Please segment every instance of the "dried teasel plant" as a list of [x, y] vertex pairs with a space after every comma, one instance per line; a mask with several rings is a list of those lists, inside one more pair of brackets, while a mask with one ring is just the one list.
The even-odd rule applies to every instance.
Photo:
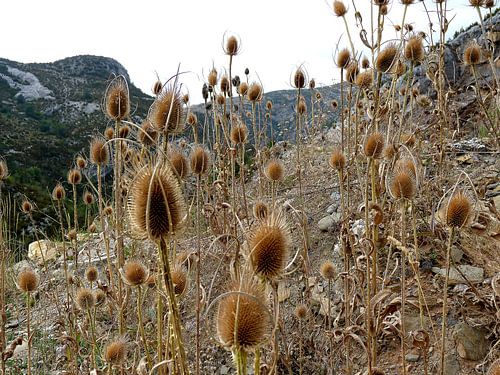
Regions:
[[130, 106], [129, 91], [127, 82], [124, 76], [120, 75], [113, 78], [113, 79], [108, 86], [104, 98], [104, 106], [106, 113], [108, 117], [114, 120], [122, 120], [128, 117], [130, 110]]

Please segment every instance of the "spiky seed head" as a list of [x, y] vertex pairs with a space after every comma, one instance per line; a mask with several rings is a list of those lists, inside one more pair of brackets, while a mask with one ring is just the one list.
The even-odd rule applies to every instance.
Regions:
[[337, 66], [340, 68], [346, 68], [348, 65], [351, 59], [350, 53], [348, 49], [347, 48], [344, 48], [338, 53], [337, 58]]
[[384, 4], [380, 6], [380, 14], [384, 16], [386, 16], [388, 13], [388, 6], [385, 4]]
[[114, 138], [114, 128], [112, 127], [107, 127], [104, 132], [104, 135], [107, 140], [110, 140]]
[[305, 86], [306, 79], [304, 71], [300, 68], [298, 68], [295, 72], [293, 82], [294, 87], [297, 88], [304, 88]]
[[217, 85], [218, 75], [217, 71], [214, 69], [213, 69], [209, 72], [208, 77], [208, 84], [213, 87], [214, 87]]
[[105, 99], [105, 103], [106, 113], [110, 118], [116, 120], [120, 120], [126, 118], [129, 114], [130, 110], [129, 93], [127, 82], [123, 76], [116, 76], [110, 83], [106, 91]]
[[323, 97], [322, 96], [320, 92], [316, 92], [316, 99], [319, 100]]
[[450, 198], [446, 207], [446, 225], [450, 227], [461, 228], [465, 226], [472, 218], [473, 210], [471, 201], [469, 197], [463, 191], [459, 191], [454, 193], [452, 197]]
[[37, 289], [39, 281], [38, 276], [33, 269], [29, 268], [25, 268], [18, 274], [17, 281], [17, 285], [20, 290], [24, 292], [29, 293], [33, 292]]
[[315, 80], [313, 79], [312, 78], [309, 82], [309, 89], [313, 90], [316, 86]]
[[273, 107], [273, 105], [272, 101], [268, 100], [267, 99], [266, 105], [266, 109], [269, 111], [271, 111]]
[[424, 108], [427, 108], [431, 106], [432, 104], [432, 100], [426, 95], [421, 94], [416, 97], [416, 101], [418, 105]]
[[7, 164], [4, 159], [0, 157], [0, 182], [5, 181], [7, 178], [9, 174], [8, 168]]
[[91, 223], [88, 227], [87, 229], [89, 233], [95, 233], [97, 229], [96, 225], [94, 224], [96, 223]]
[[408, 173], [415, 178], [416, 178], [417, 174], [417, 170], [415, 164], [412, 159], [408, 158], [404, 158], [399, 160], [395, 163], [395, 169], [404, 171]]
[[104, 207], [103, 212], [105, 216], [111, 216], [113, 214], [113, 210], [112, 206], [107, 205], [109, 206]]
[[216, 103], [220, 106], [224, 106], [226, 102], [226, 99], [224, 95], [220, 94], [216, 96]]
[[320, 272], [323, 278], [327, 280], [331, 280], [335, 279], [336, 275], [336, 270], [334, 264], [330, 261], [327, 261], [323, 262], [320, 268]]
[[85, 272], [86, 279], [90, 282], [92, 283], [98, 280], [98, 269], [94, 266], [88, 266]]
[[122, 364], [125, 362], [127, 355], [127, 342], [123, 339], [117, 339], [107, 344], [104, 350], [104, 361], [112, 366], [117, 366]]
[[473, 66], [479, 64], [481, 59], [481, 50], [480, 46], [476, 43], [472, 43], [465, 49], [464, 53], [463, 58], [465, 65], [469, 66]]
[[401, 135], [401, 142], [410, 148], [414, 146], [416, 142], [416, 138], [414, 134], [406, 133], [405, 133]]
[[247, 83], [245, 82], [241, 82], [238, 88], [238, 93], [243, 96], [247, 95], [248, 89], [249, 87]]
[[102, 305], [106, 299], [106, 294], [103, 290], [99, 289], [96, 289], [94, 293], [95, 305], [98, 306]]
[[94, 138], [91, 142], [90, 147], [90, 159], [93, 164], [101, 166], [107, 164], [109, 158], [109, 154], [108, 149], [105, 143], [102, 139], [98, 138]]
[[329, 165], [334, 169], [338, 171], [340, 171], [344, 169], [346, 164], [346, 159], [342, 151], [338, 149], [337, 149], [333, 151], [329, 160]]
[[303, 115], [307, 110], [307, 105], [305, 100], [301, 95], [301, 97], [298, 103], [297, 108], [297, 113], [300, 113], [298, 114]]
[[304, 320], [307, 318], [308, 314], [308, 309], [306, 305], [304, 304], [301, 304], [297, 305], [294, 311], [294, 314], [296, 318], [300, 320]]
[[184, 114], [184, 109], [181, 96], [178, 90], [173, 87], [168, 87], [159, 94], [152, 106], [150, 116], [150, 120], [155, 129], [162, 132], [170, 134], [175, 134], [181, 132], [183, 123], [182, 121]]
[[180, 179], [184, 179], [188, 175], [189, 171], [189, 164], [187, 159], [181, 151], [175, 149], [169, 152], [169, 160], [171, 164], [173, 171]]
[[275, 181], [274, 182], [282, 180], [284, 176], [284, 169], [283, 165], [280, 160], [274, 159], [268, 162], [265, 169], [265, 174], [267, 178], [271, 181]]
[[76, 302], [78, 306], [81, 310], [89, 310], [93, 308], [95, 304], [95, 300], [93, 292], [89, 289], [85, 288], [82, 288], [77, 291], [76, 298]]
[[179, 266], [175, 266], [172, 271], [172, 281], [174, 285], [174, 289], [175, 295], [180, 296], [182, 296], [186, 290], [187, 284], [187, 275], [185, 271], [180, 267]]
[[124, 264], [123, 269], [122, 275], [124, 280], [128, 285], [135, 286], [141, 285], [145, 283], [149, 275], [148, 271], [142, 262], [135, 260], [129, 260]]
[[33, 206], [31, 202], [28, 200], [26, 199], [25, 198], [21, 204], [21, 208], [22, 212], [29, 215], [33, 210]]
[[368, 136], [364, 145], [364, 150], [365, 156], [376, 159], [381, 157], [384, 146], [384, 138], [382, 134], [378, 132], [373, 132]]
[[359, 67], [357, 62], [355, 61], [351, 61], [346, 68], [345, 77], [348, 82], [352, 84], [353, 83], [356, 81], [356, 76], [358, 75], [359, 71]]
[[347, 12], [346, 6], [345, 6], [343, 2], [339, 0], [335, 0], [333, 3], [333, 8], [334, 12], [337, 17], [343, 17]]
[[391, 181], [390, 188], [391, 195], [396, 199], [404, 199], [411, 200], [415, 196], [416, 190], [415, 176], [409, 171], [405, 169], [401, 168], [395, 168]]
[[230, 83], [228, 77], [225, 75], [221, 77], [220, 84], [220, 89], [222, 93], [228, 94], [229, 92]]
[[238, 40], [235, 36], [231, 36], [227, 39], [225, 47], [225, 53], [228, 55], [233, 56], [238, 54], [239, 50], [239, 44]]
[[141, 130], [140, 128], [137, 132], [137, 139], [145, 146], [151, 146], [156, 143], [156, 142], [158, 138], [158, 133], [149, 120], [150, 119], [146, 119], [141, 125]]
[[231, 130], [230, 136], [231, 140], [234, 144], [242, 144], [246, 143], [248, 136], [248, 130], [245, 124], [239, 124], [234, 126]]
[[[494, 7], [495, 7], [495, 0], [485, 0], [484, 3], [484, 7], [490, 9]], [[499, 362], [499, 375], [500, 373], [500, 360], [496, 362]]]
[[163, 86], [160, 80], [158, 80], [153, 84], [152, 88], [152, 92], [156, 97], [161, 91]]
[[469, 2], [470, 6], [475, 7], [479, 7], [483, 5], [484, 0], [469, 0]]
[[72, 230], [69, 230], [67, 235], [69, 240], [71, 241], [75, 241], [77, 238], [77, 231], [74, 229], [70, 229]]
[[356, 80], [356, 84], [362, 89], [369, 89], [373, 82], [373, 74], [372, 70], [365, 70], [357, 75]]
[[424, 58], [424, 49], [422, 39], [418, 36], [411, 36], [407, 42], [404, 50], [404, 54], [405, 58], [413, 63], [421, 62]]
[[208, 85], [205, 82], [202, 87], [202, 96], [205, 101], [208, 99], [209, 93]]
[[332, 99], [331, 104], [333, 110], [337, 110], [338, 106], [338, 102], [337, 100], [333, 100]]
[[128, 212], [132, 230], [136, 235], [143, 238], [148, 237], [153, 240], [157, 240], [174, 235], [183, 229], [185, 223], [186, 213], [186, 209], [184, 199], [177, 179], [173, 174], [168, 164], [163, 164], [155, 167], [150, 165], [146, 165], [138, 172], [136, 177], [129, 186]]
[[85, 205], [90, 205], [94, 203], [94, 198], [93, 194], [90, 191], [86, 190], [83, 194], [83, 201]]
[[269, 212], [269, 208], [268, 205], [263, 202], [256, 202], [253, 207], [253, 213], [255, 218], [261, 220], [265, 220], [268, 216]]
[[210, 166], [210, 156], [208, 152], [204, 147], [200, 146], [196, 146], [191, 152], [190, 156], [190, 160], [191, 170], [194, 174], [199, 175], [199, 176], [205, 174], [208, 170]]
[[370, 67], [370, 63], [369, 59], [365, 56], [366, 57], [363, 57], [362, 61], [361, 65], [362, 63], [362, 69], [368, 69]]
[[415, 0], [400, 0], [401, 4], [404, 5], [408, 6], [414, 3]]
[[58, 201], [60, 201], [64, 199], [66, 194], [65, 191], [65, 190], [61, 183], [58, 183], [54, 188], [52, 192], [52, 199]]
[[257, 225], [250, 231], [248, 242], [251, 263], [255, 273], [262, 277], [269, 279], [279, 276], [283, 270], [288, 257], [290, 246], [290, 232], [284, 216], [281, 212], [274, 212], [269, 215], [265, 221], [259, 221]]
[[186, 121], [188, 125], [192, 126], [196, 126], [198, 122], [196, 114], [192, 112], [189, 112], [188, 116]]
[[72, 185], [77, 185], [81, 183], [82, 177], [80, 170], [76, 169], [72, 169], [68, 172], [67, 179], [68, 183]]
[[188, 104], [190, 99], [189, 94], [190, 93], [184, 93], [186, 94], [182, 95], [182, 100], [183, 104], [187, 105]]
[[217, 313], [217, 332], [219, 339], [223, 346], [231, 348], [234, 347], [240, 347], [246, 350], [250, 350], [265, 341], [270, 325], [270, 321], [263, 293], [260, 287], [249, 282], [244, 282], [243, 285], [235, 285], [229, 290], [234, 294], [230, 294], [220, 300]]
[[398, 55], [398, 49], [395, 44], [391, 43], [384, 48], [378, 55], [375, 62], [375, 68], [380, 72], [384, 73], [389, 71], [392, 67]]
[[85, 169], [87, 165], [87, 163], [85, 159], [81, 156], [77, 156], [76, 160], [76, 164], [77, 168], [81, 169]]
[[252, 102], [256, 102], [261, 100], [262, 99], [263, 91], [262, 87], [259, 83], [253, 82], [249, 87], [247, 91], [247, 98]]
[[127, 138], [130, 132], [130, 127], [127, 125], [123, 125], [119, 128], [119, 132], [118, 134], [119, 138]]

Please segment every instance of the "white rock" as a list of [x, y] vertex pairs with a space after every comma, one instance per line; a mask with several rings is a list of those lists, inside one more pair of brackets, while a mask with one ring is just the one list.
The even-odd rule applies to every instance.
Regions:
[[[471, 283], [478, 282], [482, 282], [484, 278], [484, 268], [475, 267], [470, 265], [459, 265], [458, 268], [465, 276]], [[449, 284], [466, 283], [466, 281], [455, 267], [450, 267], [449, 278]], [[435, 273], [443, 277], [446, 277], [446, 269], [443, 268], [433, 267], [432, 270]]]
[[333, 226], [334, 222], [334, 220], [331, 215], [328, 215], [319, 220], [318, 224], [317, 224], [319, 229], [322, 231], [327, 231]]
[[58, 253], [56, 244], [51, 241], [47, 240], [39, 240], [41, 241], [36, 241], [29, 244], [28, 253], [28, 258], [33, 261], [39, 264], [43, 264], [43, 260], [48, 261], [55, 259], [57, 257]]

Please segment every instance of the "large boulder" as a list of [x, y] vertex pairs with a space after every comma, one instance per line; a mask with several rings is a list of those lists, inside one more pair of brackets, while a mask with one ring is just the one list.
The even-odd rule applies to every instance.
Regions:
[[41, 240], [30, 243], [28, 249], [28, 258], [34, 262], [38, 264], [43, 264], [45, 259], [46, 262], [57, 258], [58, 254], [58, 249], [57, 245], [53, 242], [48, 240]]

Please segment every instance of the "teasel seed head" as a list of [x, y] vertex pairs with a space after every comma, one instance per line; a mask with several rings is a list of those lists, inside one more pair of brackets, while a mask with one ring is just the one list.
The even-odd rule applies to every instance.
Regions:
[[116, 76], [110, 83], [106, 91], [105, 100], [105, 106], [108, 117], [114, 120], [120, 120], [126, 118], [129, 114], [130, 110], [129, 91], [127, 83], [123, 76]]
[[432, 104], [432, 100], [426, 95], [421, 94], [416, 97], [416, 101], [418, 105], [424, 108], [429, 108]]
[[470, 6], [475, 7], [479, 7], [483, 5], [484, 0], [469, 0], [469, 2]]
[[421, 37], [415, 36], [411, 36], [407, 42], [404, 50], [404, 54], [405, 58], [413, 63], [419, 62], [423, 60], [425, 54], [423, 45]]
[[320, 272], [323, 278], [327, 280], [331, 280], [335, 279], [336, 275], [336, 270], [334, 264], [330, 261], [327, 261], [323, 262], [320, 268]]
[[256, 102], [262, 100], [263, 90], [262, 86], [258, 83], [254, 82], [249, 87], [247, 93], [247, 97], [250, 101], [255, 103]]
[[271, 181], [275, 181], [274, 182], [282, 180], [284, 176], [284, 168], [282, 162], [276, 159], [273, 159], [268, 162], [265, 169], [265, 174], [267, 178]]
[[385, 4], [383, 4], [380, 8], [380, 14], [384, 16], [386, 16], [388, 13], [388, 6]]
[[240, 44], [238, 40], [235, 36], [232, 35], [227, 39], [224, 51], [227, 55], [232, 56], [234, 56], [238, 54], [239, 50], [239, 44]]
[[409, 170], [400, 167], [396, 167], [393, 174], [389, 188], [391, 195], [396, 199], [405, 199], [409, 200], [413, 199], [416, 193], [416, 184], [415, 177]]
[[103, 290], [99, 289], [98, 289], [94, 291], [95, 306], [100, 306], [105, 302], [106, 298], [106, 294]]
[[[485, 0], [484, 3], [484, 7], [488, 9], [491, 9], [495, 7], [495, 0]], [[500, 374], [500, 360], [498, 360], [498, 372], [499, 370], [498, 374]]]
[[91, 223], [88, 227], [87, 229], [89, 233], [95, 233], [97, 229], [96, 225], [94, 224], [96, 223]]
[[329, 165], [334, 169], [338, 171], [342, 171], [345, 167], [346, 163], [346, 159], [343, 153], [340, 149], [337, 149], [333, 151], [329, 160]]
[[334, 12], [337, 17], [343, 17], [347, 12], [346, 6], [345, 6], [343, 2], [339, 0], [335, 0], [333, 3], [333, 8]]
[[338, 102], [337, 100], [333, 100], [332, 99], [331, 104], [333, 110], [337, 110], [338, 106]]
[[365, 90], [370, 88], [373, 82], [373, 74], [372, 70], [365, 70], [357, 75], [356, 79], [356, 83], [361, 89], [365, 89]]
[[259, 220], [264, 220], [268, 217], [269, 213], [269, 208], [267, 204], [263, 202], [256, 202], [253, 207], [253, 213], [255, 218]]
[[224, 106], [226, 102], [225, 96], [221, 94], [220, 94], [216, 96], [216, 103], [220, 106]]
[[351, 61], [345, 70], [345, 77], [348, 82], [352, 84], [353, 83], [356, 81], [356, 76], [358, 75], [359, 71], [359, 67], [357, 62], [355, 61]]
[[105, 143], [102, 139], [98, 138], [94, 138], [91, 142], [90, 147], [90, 159], [93, 164], [101, 166], [107, 164], [109, 157], [109, 152], [107, 147]]
[[306, 77], [304, 71], [303, 72], [302, 68], [298, 68], [294, 74], [293, 85], [296, 88], [301, 89], [305, 87]]
[[462, 191], [456, 192], [450, 197], [446, 206], [445, 217], [445, 222], [447, 226], [457, 228], [461, 228], [467, 225], [472, 219], [473, 213], [473, 209], [471, 201], [467, 194]]
[[163, 86], [162, 85], [161, 81], [159, 79], [153, 84], [152, 88], [152, 92], [156, 97], [161, 91]]
[[229, 91], [230, 83], [228, 77], [225, 75], [221, 77], [220, 84], [220, 89], [222, 93], [229, 95]]
[[114, 128], [112, 127], [107, 127], [104, 132], [104, 135], [107, 140], [110, 140], [114, 138]]
[[154, 128], [148, 118], [141, 124], [141, 128], [137, 133], [137, 139], [145, 146], [151, 146], [157, 143], [158, 135], [159, 135], [155, 128]]
[[174, 285], [174, 291], [176, 296], [183, 296], [187, 288], [187, 273], [179, 266], [177, 265], [173, 267], [172, 274], [172, 281]]
[[368, 69], [370, 67], [370, 63], [369, 59], [365, 56], [366, 57], [363, 57], [361, 64], [362, 65], [362, 69]]
[[169, 134], [179, 134], [183, 129], [183, 123], [184, 109], [181, 96], [178, 90], [173, 87], [168, 87], [159, 94], [152, 106], [149, 118], [156, 130]]
[[202, 146], [195, 146], [195, 148], [191, 151], [190, 158], [191, 171], [195, 174], [199, 176], [206, 174], [209, 169], [211, 163], [210, 159], [210, 155], [206, 149]]
[[316, 86], [316, 83], [314, 79], [311, 79], [309, 82], [309, 89], [314, 90]]
[[86, 190], [85, 190], [83, 194], [83, 201], [85, 205], [90, 205], [94, 203], [94, 197], [92, 193], [90, 191]]
[[375, 62], [375, 68], [380, 72], [386, 73], [391, 69], [396, 60], [398, 56], [398, 49], [395, 44], [391, 43], [384, 48], [378, 55]]
[[297, 110], [296, 108], [298, 114], [303, 115], [307, 110], [307, 105], [305, 99], [301, 96], [298, 103], [297, 108]]
[[248, 85], [246, 82], [241, 82], [238, 88], [238, 93], [243, 96], [247, 95], [249, 86]]
[[218, 75], [217, 71], [214, 69], [212, 69], [209, 74], [208, 77], [208, 84], [213, 87], [214, 87], [217, 85]]
[[202, 96], [205, 102], [207, 101], [209, 95], [209, 91], [208, 86], [205, 82], [202, 87]]
[[249, 281], [242, 281], [238, 286], [237, 282], [229, 291], [234, 293], [223, 297], [219, 303], [217, 314], [217, 332], [219, 339], [223, 346], [231, 348], [235, 347], [250, 350], [264, 342], [268, 333], [270, 326], [270, 320], [263, 292], [261, 287]]
[[67, 179], [68, 183], [72, 185], [77, 185], [81, 183], [82, 177], [80, 170], [76, 169], [72, 169], [68, 172]]
[[29, 293], [33, 292], [37, 289], [39, 282], [38, 276], [33, 269], [29, 268], [25, 268], [18, 274], [17, 281], [17, 285], [20, 290], [24, 292]]
[[77, 238], [77, 231], [74, 229], [70, 229], [72, 230], [69, 230], [67, 235], [69, 240], [71, 241], [75, 241]]
[[375, 159], [377, 159], [381, 157], [384, 146], [384, 139], [382, 134], [378, 132], [373, 132], [368, 136], [364, 145], [364, 150], [365, 156]]
[[138, 286], [144, 284], [149, 276], [149, 272], [146, 268], [143, 263], [137, 260], [128, 260], [124, 265], [122, 270], [120, 270], [120, 273], [124, 282], [130, 286]]
[[128, 198], [128, 211], [132, 232], [139, 237], [143, 238], [148, 237], [153, 240], [157, 240], [171, 236], [176, 234], [182, 230], [184, 226], [186, 217], [186, 209], [184, 199], [177, 179], [167, 164], [153, 166], [148, 164], [140, 169], [134, 179], [130, 184]]
[[103, 211], [104, 215], [109, 217], [110, 216], [113, 214], [113, 207], [108, 205], [109, 206], [104, 207]]
[[188, 125], [193, 126], [193, 127], [197, 125], [198, 121], [196, 114], [192, 112], [189, 112], [188, 116], [186, 121]]
[[297, 305], [294, 311], [294, 314], [297, 319], [302, 321], [306, 319], [308, 316], [309, 312], [307, 306], [304, 304], [300, 304], [298, 305]]
[[270, 279], [277, 277], [282, 273], [287, 261], [290, 247], [290, 232], [283, 212], [273, 212], [263, 221], [259, 221], [257, 225], [251, 229], [248, 238], [248, 244], [250, 255], [251, 264], [255, 273], [263, 278]]
[[28, 199], [24, 199], [22, 203], [21, 204], [21, 208], [22, 212], [29, 215], [32, 213], [33, 209], [33, 205]]
[[121, 127], [120, 125], [118, 136], [120, 138], [127, 138], [130, 132], [130, 127], [127, 125], [122, 125]]
[[246, 143], [247, 142], [248, 134], [248, 130], [246, 126], [242, 123], [235, 125], [231, 130], [230, 136], [232, 143], [237, 145]]
[[77, 156], [76, 160], [76, 164], [77, 168], [81, 169], [85, 169], [87, 165], [87, 163], [85, 159], [81, 156]]
[[174, 173], [181, 179], [186, 178], [189, 173], [189, 164], [187, 159], [181, 151], [177, 149], [174, 149], [169, 152], [169, 160], [171, 164]]
[[481, 50], [480, 46], [476, 43], [472, 43], [465, 49], [464, 53], [463, 58], [465, 65], [469, 66], [473, 66], [479, 64], [481, 60]]
[[79, 308], [86, 311], [91, 310], [95, 305], [95, 298], [93, 293], [90, 289], [84, 288], [80, 288], [77, 292], [75, 300]]
[[127, 355], [127, 345], [126, 341], [122, 338], [120, 338], [109, 343], [105, 346], [104, 351], [104, 358], [105, 362], [112, 366], [116, 366], [121, 365], [125, 362]]
[[337, 66], [344, 69], [346, 68], [351, 60], [351, 58], [349, 50], [346, 48], [344, 48], [338, 53], [337, 58]]
[[94, 266], [88, 266], [85, 272], [86, 279], [91, 283], [96, 282], [98, 278], [98, 269]]
[[266, 109], [269, 111], [271, 111], [273, 107], [273, 105], [272, 101], [268, 100], [267, 99], [266, 105]]
[[65, 191], [65, 190], [61, 183], [58, 183], [54, 188], [52, 192], [52, 199], [58, 201], [60, 201], [64, 199], [66, 194]]

